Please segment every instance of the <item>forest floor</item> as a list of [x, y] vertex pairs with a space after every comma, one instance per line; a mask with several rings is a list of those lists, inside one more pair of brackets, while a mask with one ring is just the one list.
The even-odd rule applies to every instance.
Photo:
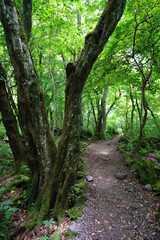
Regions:
[[[125, 164], [124, 158], [117, 149], [118, 145], [119, 135], [112, 140], [99, 141], [95, 143], [90, 144], [84, 155], [88, 164], [88, 175], [93, 176], [93, 181], [88, 183], [87, 200], [84, 209], [84, 214], [75, 222], [71, 222], [70, 229], [79, 233], [79, 237], [73, 238], [76, 240], [142, 240], [156, 240], [160, 239], [160, 232], [158, 232], [157, 225], [156, 216], [159, 204], [159, 198], [155, 196], [152, 192], [148, 192], [135, 176]], [[128, 177], [123, 180], [117, 180], [114, 175], [118, 173], [127, 173]]]

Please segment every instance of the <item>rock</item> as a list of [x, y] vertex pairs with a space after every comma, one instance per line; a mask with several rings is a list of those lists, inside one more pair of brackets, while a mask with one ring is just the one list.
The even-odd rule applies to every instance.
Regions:
[[145, 185], [145, 189], [150, 192], [152, 191], [152, 186], [150, 184], [146, 184], [148, 185]]
[[93, 177], [91, 176], [87, 176], [86, 179], [88, 182], [92, 182], [93, 181]]
[[114, 175], [116, 179], [123, 180], [127, 178], [128, 176], [128, 174], [126, 173], [119, 173], [121, 172], [118, 173]]

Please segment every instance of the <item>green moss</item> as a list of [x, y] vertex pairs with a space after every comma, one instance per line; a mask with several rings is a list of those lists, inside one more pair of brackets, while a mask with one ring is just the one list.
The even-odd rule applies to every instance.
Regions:
[[62, 237], [61, 230], [59, 229], [53, 233], [49, 239], [52, 240], [61, 240]]
[[69, 240], [79, 235], [77, 234], [79, 233], [72, 231], [70, 231], [72, 230], [68, 228], [65, 232], [64, 237], [65, 235], [65, 240]]
[[30, 170], [27, 165], [23, 164], [22, 163], [19, 171], [19, 173], [22, 175], [29, 176], [30, 174]]
[[86, 175], [84, 171], [77, 171], [77, 179], [81, 179], [82, 178]]
[[77, 174], [77, 179], [81, 179], [82, 178], [86, 175], [87, 171], [87, 165], [85, 159], [82, 157], [80, 157], [78, 169]]
[[79, 162], [78, 171], [83, 171], [85, 176], [86, 173], [87, 165], [85, 160], [81, 155]]
[[70, 194], [68, 199], [69, 201], [69, 206], [71, 207], [76, 205], [77, 204], [83, 203], [85, 199], [85, 193], [87, 190], [87, 185], [84, 181], [84, 179], [79, 179], [81, 180], [77, 180], [75, 184], [72, 188], [72, 190]]
[[160, 180], [156, 182], [153, 186], [153, 191], [157, 193], [159, 196], [160, 194]]
[[134, 159], [129, 158], [131, 157], [126, 157], [125, 162], [126, 166], [130, 167], [135, 163]]
[[83, 205], [77, 205], [67, 211], [67, 215], [73, 220], [75, 220], [79, 217], [82, 216], [83, 212]]
[[132, 172], [136, 172], [137, 173], [139, 178], [143, 184], [149, 184], [154, 185], [158, 178], [157, 172], [156, 171], [155, 166], [153, 162], [149, 160], [144, 160], [140, 158], [135, 160], [135, 164], [133, 165], [131, 169], [132, 169]]

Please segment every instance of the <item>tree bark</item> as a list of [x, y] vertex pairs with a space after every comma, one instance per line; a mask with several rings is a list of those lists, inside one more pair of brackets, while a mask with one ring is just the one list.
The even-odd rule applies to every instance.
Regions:
[[[142, 76], [142, 89], [141, 104], [140, 115], [139, 114], [140, 118], [140, 129], [138, 142], [135, 148], [135, 151], [138, 151], [141, 145], [144, 134], [144, 129], [147, 119], [148, 112], [146, 104], [145, 92], [147, 81], [146, 77], [145, 80]], [[143, 113], [144, 111], [144, 115]]]
[[[106, 111], [106, 101], [108, 89], [108, 88], [107, 84], [104, 89], [103, 95], [101, 99], [101, 103], [98, 99], [97, 102], [97, 106], [98, 114], [96, 122], [95, 120], [96, 124], [95, 135], [100, 139], [105, 139], [106, 137], [106, 118], [107, 120]], [[96, 120], [96, 116], [95, 114], [95, 118]]]
[[134, 126], [133, 128], [134, 117], [135, 105], [133, 97], [132, 88], [131, 84], [129, 85], [130, 89], [130, 97], [132, 105], [131, 116], [131, 131], [132, 137], [134, 140]]
[[34, 200], [42, 187], [44, 183], [46, 183], [48, 179], [55, 160], [56, 149], [49, 128], [47, 116], [46, 112], [45, 99], [44, 94], [40, 86], [40, 82], [37, 75], [28, 47], [22, 25], [18, 17], [15, 5], [13, 0], [5, 0], [0, 2], [0, 17], [2, 24], [4, 28], [5, 36], [8, 50], [14, 70], [16, 80], [18, 89], [18, 108], [20, 124], [23, 136], [25, 136], [25, 139], [29, 154], [28, 159], [29, 159], [28, 164], [31, 170], [33, 182], [32, 184], [33, 188], [31, 192], [32, 200]]
[[59, 145], [56, 157], [56, 162], [54, 167], [52, 173], [50, 180], [48, 184], [45, 192], [43, 196], [42, 203], [38, 217], [39, 224], [48, 212], [50, 208], [54, 206], [54, 212], [58, 218], [61, 216], [65, 209], [68, 205], [67, 197], [69, 192], [75, 181], [79, 158], [79, 140], [81, 128], [81, 96], [83, 88], [94, 63], [99, 55], [102, 51], [108, 39], [114, 30], [117, 24], [121, 17], [125, 7], [126, 1], [124, 0], [121, 1], [113, 0], [108, 1], [104, 11], [103, 12], [97, 25], [93, 31], [85, 37], [85, 45], [80, 56], [78, 61], [75, 64], [69, 63], [66, 68], [66, 73], [67, 77], [65, 95], [66, 93], [65, 104], [65, 112], [63, 130], [61, 141]]
[[32, 0], [23, 0], [23, 19], [24, 29], [27, 36], [27, 41], [29, 41], [31, 35], [32, 25]]
[[103, 95], [101, 102], [102, 116], [102, 125], [100, 134], [102, 139], [105, 139], [106, 137], [106, 119], [107, 121], [106, 112], [106, 100], [108, 91], [108, 87], [106, 84]]
[[6, 76], [5, 71], [0, 62], [0, 111], [2, 115], [2, 121], [5, 127], [7, 136], [8, 136], [9, 141], [10, 145], [15, 161], [15, 167], [16, 173], [19, 173], [20, 170], [22, 165], [27, 164], [28, 157], [27, 159], [27, 152], [26, 147], [24, 144], [23, 138], [22, 137], [19, 132], [16, 116], [14, 114], [10, 103], [8, 98], [8, 94], [6, 90], [5, 84]]

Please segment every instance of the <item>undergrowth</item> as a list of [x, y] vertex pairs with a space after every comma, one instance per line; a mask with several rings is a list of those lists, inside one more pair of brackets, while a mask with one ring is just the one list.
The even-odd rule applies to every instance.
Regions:
[[[160, 196], [160, 143], [159, 138], [154, 138], [152, 137], [143, 139], [141, 146], [137, 152], [134, 152], [135, 147], [137, 142], [133, 140], [124, 136], [120, 139], [119, 144], [119, 149], [123, 154], [125, 158], [126, 165], [131, 168], [131, 172], [136, 175], [136, 176], [140, 181], [141, 183], [145, 185], [150, 184], [154, 193], [155, 194]], [[157, 215], [159, 223], [160, 225], [160, 206], [159, 208], [159, 212]], [[152, 158], [150, 154], [154, 155], [153, 156]]]
[[12, 216], [13, 212], [17, 211], [19, 209], [14, 207], [13, 208], [13, 204], [12, 201], [4, 201], [6, 202], [1, 202], [0, 205], [0, 220], [1, 218], [0, 225], [0, 239], [9, 240], [10, 238], [10, 233], [13, 228], [12, 223], [12, 219], [13, 221]]

